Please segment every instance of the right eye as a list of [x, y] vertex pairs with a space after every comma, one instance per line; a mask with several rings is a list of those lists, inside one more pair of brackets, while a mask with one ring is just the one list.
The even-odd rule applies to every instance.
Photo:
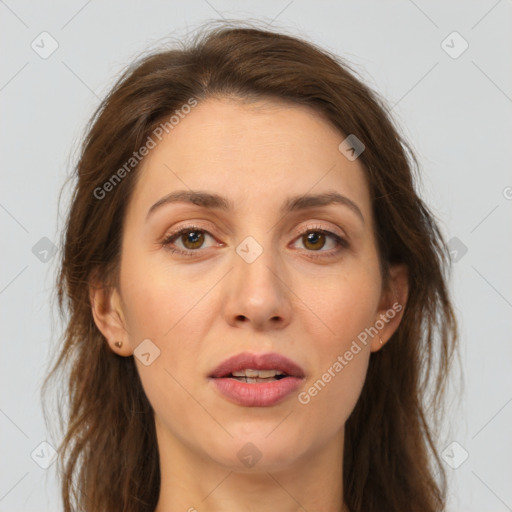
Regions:
[[[183, 255], [190, 256], [201, 248], [205, 240], [205, 237], [213, 237], [209, 232], [196, 226], [188, 226], [182, 228], [176, 232], [172, 233], [165, 238], [161, 243], [162, 246], [173, 253], [177, 252]], [[182, 246], [176, 248], [175, 241], [181, 242]]]

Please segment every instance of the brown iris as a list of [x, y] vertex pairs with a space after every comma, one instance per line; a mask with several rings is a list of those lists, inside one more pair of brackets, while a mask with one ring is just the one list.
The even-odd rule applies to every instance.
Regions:
[[[304, 247], [308, 248], [316, 249], [320, 249], [324, 246], [325, 242], [325, 236], [323, 233], [317, 232], [310, 232], [304, 235], [303, 236]], [[318, 246], [308, 247], [308, 244], [317, 244], [320, 240], [322, 243], [320, 247]]]
[[[204, 233], [200, 231], [196, 230], [197, 231], [190, 231], [181, 235], [182, 241], [187, 249], [195, 249], [199, 248], [202, 244], [204, 240]], [[188, 246], [187, 243], [193, 244], [192, 246]]]

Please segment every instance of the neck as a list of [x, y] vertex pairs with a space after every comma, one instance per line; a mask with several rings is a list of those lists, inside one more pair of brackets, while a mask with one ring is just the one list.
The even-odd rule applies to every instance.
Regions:
[[161, 485], [159, 499], [155, 512], [173, 512], [178, 511], [197, 512], [211, 512], [221, 510], [225, 512], [248, 510], [252, 512], [260, 512], [279, 509], [284, 512], [292, 512], [308, 510], [322, 510], [326, 512], [349, 512], [343, 500], [343, 477], [342, 470], [344, 433], [343, 429], [326, 445], [315, 448], [290, 462], [276, 461], [264, 463], [264, 455], [252, 468], [240, 469], [239, 465], [224, 464], [205, 453], [193, 450], [190, 446], [186, 446], [158, 421], [156, 422], [160, 459]]

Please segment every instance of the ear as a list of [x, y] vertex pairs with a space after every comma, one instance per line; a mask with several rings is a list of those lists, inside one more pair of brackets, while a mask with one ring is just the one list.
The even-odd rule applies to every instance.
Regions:
[[[106, 339], [108, 344], [112, 351], [119, 355], [126, 356], [132, 355], [133, 351], [130, 344], [122, 307], [122, 303], [121, 298], [116, 288], [107, 287], [96, 279], [90, 281], [89, 290], [90, 303], [95, 324]], [[114, 344], [117, 342], [123, 342], [120, 348]]]
[[402, 319], [407, 301], [409, 288], [408, 267], [404, 264], [395, 264], [390, 267], [389, 274], [389, 284], [382, 292], [378, 313], [375, 319], [374, 327], [379, 333], [372, 337], [371, 348], [371, 352], [375, 352], [381, 349], [384, 344], [389, 340], [398, 327]]

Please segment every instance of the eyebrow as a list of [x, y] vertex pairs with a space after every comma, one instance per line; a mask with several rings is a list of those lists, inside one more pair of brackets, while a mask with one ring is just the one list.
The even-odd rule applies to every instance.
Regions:
[[[163, 197], [151, 206], [147, 213], [146, 220], [158, 209], [164, 205], [176, 203], [189, 203], [209, 209], [215, 209], [229, 212], [234, 211], [234, 205], [231, 200], [217, 194], [201, 191], [179, 190], [170, 193]], [[289, 197], [282, 206], [280, 210], [281, 214], [299, 211], [316, 207], [321, 207], [335, 204], [339, 204], [347, 207], [361, 219], [364, 224], [365, 220], [361, 210], [355, 202], [343, 195], [333, 191], [329, 191], [323, 193]]]

